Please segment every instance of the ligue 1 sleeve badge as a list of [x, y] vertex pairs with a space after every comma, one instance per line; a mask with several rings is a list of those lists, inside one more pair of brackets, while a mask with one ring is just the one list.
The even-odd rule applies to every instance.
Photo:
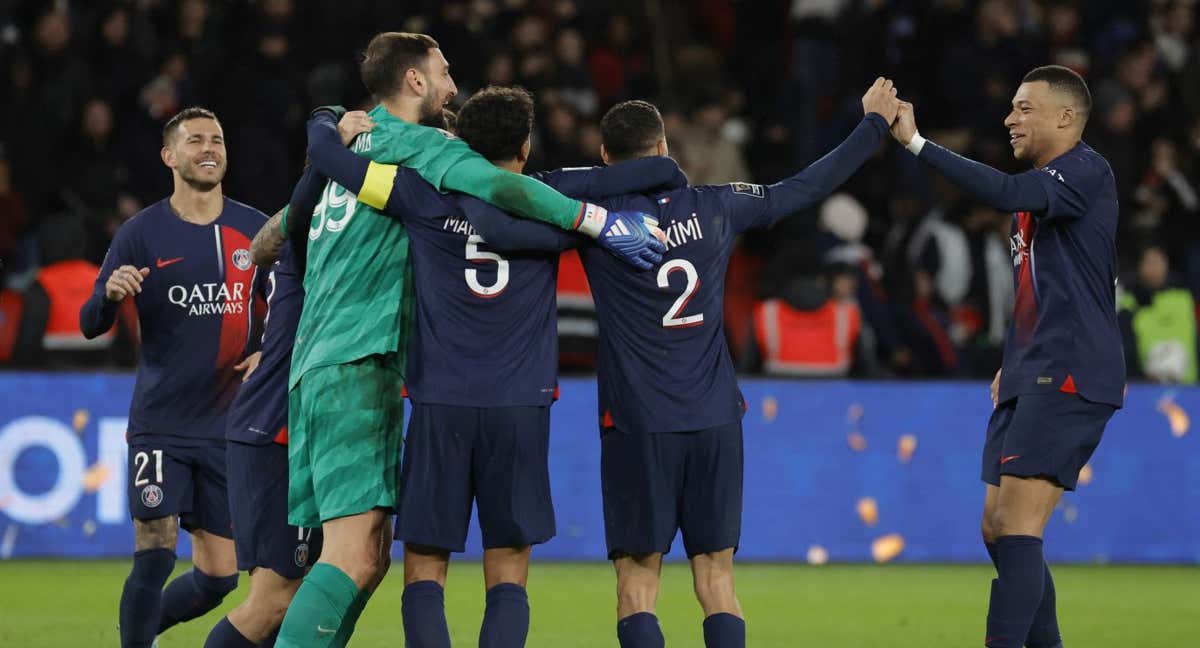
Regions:
[[243, 271], [249, 270], [251, 266], [251, 257], [248, 249], [244, 248], [237, 248], [232, 255], [232, 261], [235, 267]]
[[160, 487], [154, 484], [149, 484], [142, 489], [141, 494], [141, 500], [144, 506], [148, 508], [156, 508], [163, 502], [163, 493]]

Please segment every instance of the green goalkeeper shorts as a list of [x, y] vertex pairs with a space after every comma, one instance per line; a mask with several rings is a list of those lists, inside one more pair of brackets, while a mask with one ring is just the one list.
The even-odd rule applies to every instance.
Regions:
[[289, 489], [289, 523], [297, 526], [316, 527], [331, 519], [364, 513], [376, 508], [394, 510], [397, 504], [404, 406], [401, 390], [402, 378], [382, 356], [374, 355], [349, 363], [317, 367], [308, 371], [289, 393]]

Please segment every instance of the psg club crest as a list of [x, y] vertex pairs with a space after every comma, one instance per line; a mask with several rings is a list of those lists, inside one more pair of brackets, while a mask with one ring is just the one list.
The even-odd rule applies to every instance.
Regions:
[[304, 567], [307, 565], [308, 559], [309, 548], [307, 543], [301, 543], [296, 548], [294, 555], [295, 564], [299, 567]]
[[144, 506], [151, 508], [156, 508], [163, 502], [163, 493], [160, 487], [154, 484], [151, 484], [144, 487], [141, 492], [141, 500]]
[[244, 248], [239, 248], [234, 251], [232, 255], [232, 261], [236, 268], [244, 271], [249, 269], [252, 265], [249, 251]]

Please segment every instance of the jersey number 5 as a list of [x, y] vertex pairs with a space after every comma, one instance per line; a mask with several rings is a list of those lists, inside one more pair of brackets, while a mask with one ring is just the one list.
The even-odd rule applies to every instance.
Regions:
[[682, 271], [686, 278], [686, 285], [683, 292], [672, 305], [662, 319], [663, 328], [682, 328], [698, 326], [703, 323], [703, 313], [679, 317], [680, 313], [686, 306], [700, 285], [697, 271], [692, 263], [684, 259], [673, 259], [662, 265], [657, 275], [657, 283], [660, 288], [670, 288], [669, 278], [673, 271]]
[[480, 250], [478, 245], [485, 242], [480, 235], [475, 234], [468, 237], [465, 250], [465, 259], [477, 264], [489, 261], [495, 262], [497, 266], [495, 282], [489, 286], [483, 286], [478, 279], [478, 271], [474, 268], [465, 269], [465, 279], [469, 289], [476, 295], [483, 298], [493, 298], [501, 294], [505, 289], [509, 281], [509, 264], [507, 260], [497, 254]]

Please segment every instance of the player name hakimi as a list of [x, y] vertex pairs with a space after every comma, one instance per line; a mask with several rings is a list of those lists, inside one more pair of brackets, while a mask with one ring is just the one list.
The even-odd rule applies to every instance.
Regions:
[[694, 212], [691, 217], [687, 221], [676, 222], [663, 229], [666, 239], [665, 245], [668, 250], [676, 248], [693, 241], [703, 239], [703, 235], [699, 218]]

